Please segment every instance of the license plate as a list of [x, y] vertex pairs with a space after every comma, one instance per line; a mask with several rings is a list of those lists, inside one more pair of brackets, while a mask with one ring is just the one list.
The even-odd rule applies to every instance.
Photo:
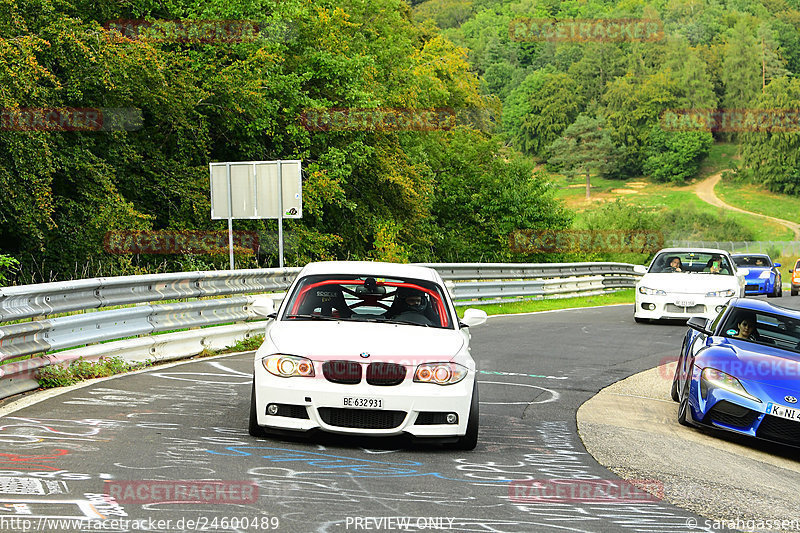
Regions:
[[768, 403], [767, 406], [766, 413], [775, 416], [789, 420], [800, 422], [800, 409], [787, 407], [771, 403]]
[[383, 409], [383, 402], [382, 398], [351, 397], [343, 397], [343, 407], [369, 409]]
[[681, 307], [693, 307], [695, 304], [695, 302], [690, 300], [676, 300], [674, 305]]

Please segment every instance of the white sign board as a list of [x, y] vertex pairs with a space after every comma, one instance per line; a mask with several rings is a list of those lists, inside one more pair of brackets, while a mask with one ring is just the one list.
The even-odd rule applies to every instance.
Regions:
[[[302, 218], [302, 193], [301, 160], [210, 163], [211, 219], [257, 219]], [[230, 185], [228, 181], [228, 172], [230, 172]]]

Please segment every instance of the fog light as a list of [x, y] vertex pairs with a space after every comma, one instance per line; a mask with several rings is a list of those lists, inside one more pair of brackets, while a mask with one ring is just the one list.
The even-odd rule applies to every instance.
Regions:
[[453, 413], [448, 413], [446, 416], [446, 422], [449, 424], [455, 424], [458, 422], [458, 418], [457, 414]]
[[278, 411], [279, 408], [277, 404], [269, 404], [267, 407], [267, 414], [271, 415], [275, 415], [279, 412]]
[[647, 303], [647, 308], [652, 311], [656, 309], [656, 305], [652, 303], [648, 304]]

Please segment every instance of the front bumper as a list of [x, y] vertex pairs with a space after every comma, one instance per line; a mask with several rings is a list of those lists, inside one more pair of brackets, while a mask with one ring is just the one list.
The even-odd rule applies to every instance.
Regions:
[[[328, 382], [323, 376], [281, 378], [268, 373], [259, 363], [254, 365], [257, 420], [260, 426], [301, 432], [321, 430], [333, 433], [378, 436], [394, 436], [406, 433], [416, 437], [459, 437], [466, 433], [475, 378], [473, 371], [459, 383], [444, 386], [430, 383], [414, 383], [409, 374], [401, 384], [390, 386], [374, 386], [363, 382], [351, 385]], [[381, 409], [367, 409], [344, 406], [345, 398], [380, 399], [382, 403]], [[446, 413], [455, 413], [459, 419], [456, 424], [439, 423]], [[267, 404], [281, 405], [278, 415], [267, 415]]]
[[752, 281], [748, 280], [745, 286], [745, 295], [755, 295], [768, 294], [772, 292], [772, 285], [769, 279], [759, 279]]
[[637, 292], [635, 298], [635, 306], [634, 317], [648, 319], [686, 319], [696, 316], [712, 319], [716, 317], [730, 297], [709, 297], [704, 295], [672, 293], [665, 295], [647, 295]]

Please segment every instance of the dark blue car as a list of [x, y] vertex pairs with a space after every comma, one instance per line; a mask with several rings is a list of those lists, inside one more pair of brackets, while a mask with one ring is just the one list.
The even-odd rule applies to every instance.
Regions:
[[766, 294], [769, 297], [777, 297], [782, 295], [782, 288], [781, 275], [778, 269], [781, 265], [780, 263], [773, 263], [770, 257], [766, 254], [732, 254], [733, 260], [740, 269], [745, 269], [748, 271], [745, 277], [745, 296]]
[[800, 447], [800, 312], [772, 305], [764, 301], [744, 298], [733, 298], [713, 321], [698, 317], [690, 319], [672, 385], [672, 398], [679, 402], [678, 420], [681, 424], [710, 427], [789, 445]]

